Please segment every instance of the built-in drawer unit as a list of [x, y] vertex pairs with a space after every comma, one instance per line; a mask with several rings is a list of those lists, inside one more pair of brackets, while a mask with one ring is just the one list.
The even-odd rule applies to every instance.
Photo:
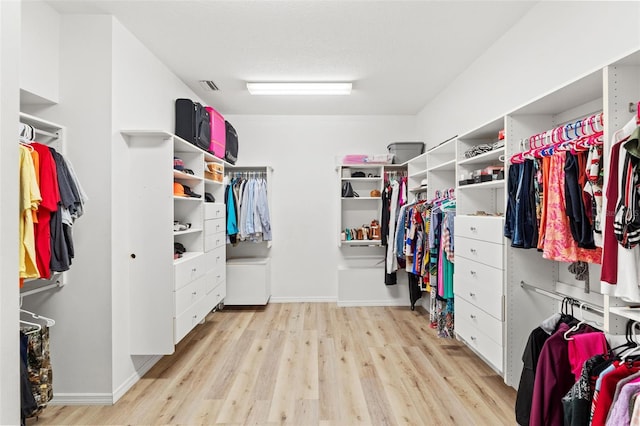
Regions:
[[478, 329], [483, 331], [489, 338], [499, 345], [503, 346], [503, 322], [488, 314], [484, 311], [476, 306], [473, 305], [462, 298], [458, 298], [455, 303], [455, 320], [463, 319], [465, 320]]
[[205, 274], [205, 267], [204, 263], [205, 259], [203, 254], [198, 254], [198, 255], [175, 264], [174, 267], [174, 289], [177, 290], [194, 280]]
[[226, 251], [224, 246], [223, 246], [204, 252], [205, 264], [205, 270], [208, 272], [213, 270], [219, 267], [224, 267], [226, 263]]
[[224, 203], [210, 203], [204, 202], [204, 219], [207, 220], [219, 218], [225, 218], [226, 208]]
[[499, 217], [473, 216], [469, 216], [459, 215], [461, 216], [456, 216], [454, 234], [458, 236], [502, 244], [504, 243], [503, 230], [503, 218]]
[[456, 265], [454, 289], [455, 295], [463, 298], [472, 304], [478, 307], [499, 320], [503, 320], [503, 270], [498, 269], [484, 265], [480, 263], [456, 258]]
[[460, 257], [482, 263], [489, 266], [500, 269], [503, 269], [503, 252], [504, 246], [500, 244], [472, 239], [456, 235], [454, 241], [455, 253], [456, 259]]
[[203, 274], [203, 276], [184, 286], [175, 292], [175, 317], [179, 316], [192, 305], [205, 296], [207, 292], [207, 276]]
[[467, 345], [474, 349], [478, 353], [491, 365], [501, 373], [503, 370], [503, 346], [494, 341], [472, 323], [466, 320], [466, 318], [456, 315], [455, 324], [455, 331], [457, 335], [465, 341]]

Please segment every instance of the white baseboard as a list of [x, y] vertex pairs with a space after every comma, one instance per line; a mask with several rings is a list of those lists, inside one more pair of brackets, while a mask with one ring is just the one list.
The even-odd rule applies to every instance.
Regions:
[[55, 393], [53, 398], [49, 404], [52, 405], [111, 405], [114, 403], [112, 394], [108, 393]]
[[151, 356], [145, 363], [140, 366], [138, 370], [133, 373], [130, 377], [115, 390], [113, 396], [113, 403], [117, 402], [120, 398], [152, 368], [162, 357], [160, 354], [155, 356]]
[[403, 299], [402, 301], [396, 300], [343, 300], [341, 301], [337, 301], [338, 307], [347, 307], [370, 306], [398, 306], [402, 307], [406, 306], [409, 307], [411, 303]]
[[305, 302], [310, 303], [334, 303], [337, 301], [336, 297], [276, 297], [272, 296], [270, 299], [270, 303], [301, 303]]
[[50, 405], [113, 405], [159, 361], [162, 357], [161, 355], [149, 357], [147, 361], [123, 383], [116, 390], [113, 394], [107, 393], [55, 393]]

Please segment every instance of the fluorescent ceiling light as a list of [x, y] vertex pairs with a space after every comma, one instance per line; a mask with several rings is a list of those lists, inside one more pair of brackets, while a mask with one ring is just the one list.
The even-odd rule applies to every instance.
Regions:
[[251, 95], [350, 95], [353, 83], [339, 82], [341, 83], [331, 82], [308, 82], [304, 83], [294, 82], [255, 82], [253, 83], [247, 83], [247, 89]]

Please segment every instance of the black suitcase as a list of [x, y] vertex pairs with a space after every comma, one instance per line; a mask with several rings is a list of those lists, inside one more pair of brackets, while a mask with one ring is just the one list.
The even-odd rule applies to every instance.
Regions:
[[236, 164], [238, 153], [238, 136], [233, 126], [227, 121], [225, 121], [226, 136], [225, 157], [225, 161], [226, 161], [232, 164]]
[[210, 132], [211, 128], [210, 123], [210, 115], [202, 105], [189, 99], [176, 99], [175, 112], [175, 134], [185, 140], [206, 151], [210, 149], [210, 141], [211, 137]]

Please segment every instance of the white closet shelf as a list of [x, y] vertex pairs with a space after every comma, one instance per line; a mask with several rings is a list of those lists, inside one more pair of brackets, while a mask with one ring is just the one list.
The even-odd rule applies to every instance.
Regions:
[[202, 232], [204, 230], [201, 228], [192, 228], [182, 231], [174, 231], [174, 236], [189, 234]]
[[360, 178], [356, 177], [353, 177], [349, 178], [341, 178], [342, 181], [353, 181], [351, 182], [358, 181], [380, 181], [383, 179], [380, 177], [366, 177]]
[[435, 155], [441, 156], [448, 155], [455, 155], [455, 149], [456, 145], [455, 143], [456, 139], [450, 139], [431, 149], [426, 153], [430, 156]]
[[355, 246], [359, 245], [368, 246], [381, 246], [381, 240], [350, 240], [346, 241], [341, 241], [342, 246], [343, 245], [351, 245]]
[[609, 310], [610, 313], [616, 315], [636, 321], [640, 321], [640, 308], [620, 307], [611, 307]]
[[489, 189], [502, 188], [505, 184], [505, 179], [500, 179], [502, 180], [497, 180], [484, 182], [475, 184], [460, 185], [456, 188], [459, 190], [463, 190], [465, 191], [469, 189]]
[[499, 157], [505, 153], [505, 148], [503, 147], [498, 149], [486, 152], [477, 156], [462, 160], [457, 163], [460, 165], [474, 164], [481, 163], [487, 163], [499, 159]]
[[202, 252], [187, 252], [183, 253], [182, 257], [177, 259], [174, 259], [174, 265], [177, 265], [185, 262], [196, 257], [200, 256], [204, 253]]
[[407, 176], [410, 178], [417, 178], [426, 177], [428, 171], [426, 168], [425, 170], [421, 170], [410, 174]]
[[340, 199], [345, 200], [381, 200], [381, 197], [343, 197]]
[[428, 189], [425, 185], [424, 187], [420, 187], [412, 188], [409, 189], [409, 192], [416, 193], [426, 192]]
[[456, 161], [457, 160], [453, 159], [448, 161], [432, 167], [431, 166], [428, 170], [429, 172], [438, 171], [451, 171], [455, 170]]
[[202, 202], [202, 198], [191, 197], [187, 197], [177, 196], [173, 195], [174, 200], [177, 200], [193, 202]]
[[173, 170], [174, 177], [179, 179], [193, 181], [202, 181], [204, 178], [190, 174], [177, 170]]
[[222, 185], [224, 183], [222, 182], [221, 182], [205, 178], [203, 179], [206, 184], [218, 185]]

